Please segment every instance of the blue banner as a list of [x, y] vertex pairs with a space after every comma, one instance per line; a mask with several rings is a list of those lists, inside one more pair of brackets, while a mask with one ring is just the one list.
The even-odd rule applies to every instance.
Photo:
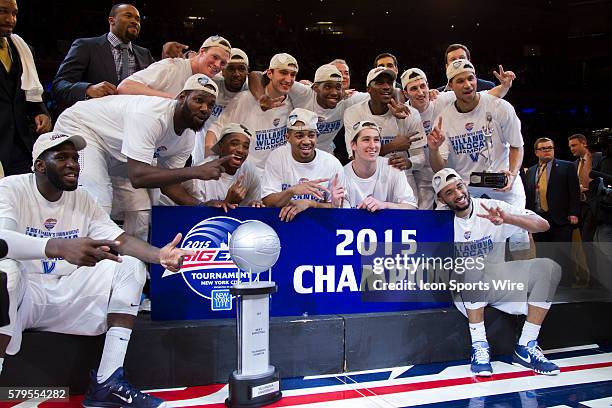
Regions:
[[[379, 254], [399, 258], [399, 254], [406, 253], [413, 257], [448, 256], [452, 246], [433, 243], [453, 243], [453, 213], [449, 211], [424, 211], [388, 210], [372, 213], [355, 209], [308, 209], [289, 223], [279, 221], [279, 209], [267, 208], [239, 208], [226, 213], [219, 209], [204, 207], [153, 207], [151, 242], [159, 248], [171, 241], [179, 231], [184, 235], [179, 247], [195, 250], [196, 256], [187, 258], [180, 273], [167, 272], [159, 265], [152, 266], [151, 277], [152, 319], [157, 320], [185, 320], [235, 317], [234, 303], [228, 289], [238, 280], [248, 281], [248, 274], [239, 271], [229, 256], [228, 245], [232, 232], [246, 220], [259, 220], [271, 226], [279, 236], [281, 247], [280, 258], [272, 270], [272, 279], [277, 283], [278, 291], [271, 299], [271, 316], [294, 316], [398, 311], [447, 306], [450, 298], [427, 290], [400, 291], [381, 286], [381, 282], [398, 282], [403, 278], [424, 282], [438, 279], [422, 271], [412, 275], [391, 270], [381, 274], [372, 274], [372, 261]], [[268, 280], [268, 272], [259, 275], [260, 280]]]

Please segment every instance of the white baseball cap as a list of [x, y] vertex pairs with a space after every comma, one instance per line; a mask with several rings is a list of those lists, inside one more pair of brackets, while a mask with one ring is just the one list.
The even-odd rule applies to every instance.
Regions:
[[215, 153], [220, 155], [220, 146], [221, 142], [224, 138], [226, 136], [233, 133], [239, 133], [244, 135], [251, 140], [253, 136], [247, 127], [241, 124], [235, 123], [230, 122], [223, 127], [221, 131], [221, 135], [217, 143], [210, 149]]
[[205, 74], [195, 74], [188, 78], [185, 83], [183, 87], [182, 91], [193, 90], [199, 90], [207, 92], [217, 97], [218, 95], [218, 85]]
[[[47, 150], [60, 144], [67, 142], [72, 142], [77, 151], [79, 151], [85, 148], [87, 144], [86, 140], [82, 136], [76, 135], [68, 135], [58, 132], [49, 132], [40, 135], [34, 143], [32, 156], [33, 158], [33, 163]], [[34, 165], [33, 165], [32, 170], [34, 170]]]
[[352, 141], [356, 140], [360, 132], [364, 129], [373, 129], [377, 131], [379, 135], [380, 136], [382, 129], [379, 125], [372, 121], [359, 121], [353, 125], [354, 135]]
[[269, 69], [282, 69], [293, 70], [297, 72], [299, 68], [297, 61], [294, 57], [287, 53], [280, 53], [273, 56], [271, 60], [269, 65]]
[[[291, 111], [288, 117], [288, 124], [287, 128], [293, 130], [312, 130], [317, 131], [318, 115], [315, 113], [309, 110], [301, 108], [296, 108]], [[301, 126], [294, 126], [299, 120], [305, 124]]]
[[238, 48], [232, 48], [231, 50], [229, 63], [244, 63], [248, 68], [249, 64], [249, 60], [247, 54], [242, 50]]
[[223, 49], [229, 53], [231, 54], [231, 50], [232, 50], [230, 43], [228, 40], [218, 35], [214, 35], [207, 38], [203, 43], [201, 47], [201, 48], [218, 47]]
[[475, 69], [473, 64], [469, 60], [465, 59], [458, 59], [453, 61], [447, 66], [446, 71], [447, 80], [449, 81], [457, 75], [466, 72], [470, 72], [475, 74]]
[[421, 69], [417, 68], [410, 68], [404, 72], [401, 76], [401, 81], [402, 89], [405, 89], [408, 84], [417, 80], [422, 79], [427, 83], [427, 78], [425, 74]]
[[392, 77], [394, 81], [397, 77], [397, 73], [393, 70], [389, 68], [381, 67], [376, 67], [369, 71], [367, 75], [366, 84], [366, 86], [369, 86], [371, 82], [379, 76], [383, 74], [387, 74], [391, 76]]
[[334, 65], [326, 64], [321, 66], [316, 70], [314, 78], [315, 83], [331, 81], [336, 82], [342, 82], [342, 75], [338, 69]]
[[444, 168], [439, 171], [435, 173], [432, 179], [432, 186], [436, 195], [445, 187], [450, 184], [459, 180], [462, 180], [461, 176], [452, 168]]

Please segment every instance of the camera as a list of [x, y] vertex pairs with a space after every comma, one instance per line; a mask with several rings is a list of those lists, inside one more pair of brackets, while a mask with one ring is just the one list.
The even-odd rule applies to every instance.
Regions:
[[587, 138], [587, 145], [594, 150], [601, 151], [603, 155], [609, 155], [612, 153], [611, 149], [612, 143], [612, 129], [607, 128], [593, 130]]

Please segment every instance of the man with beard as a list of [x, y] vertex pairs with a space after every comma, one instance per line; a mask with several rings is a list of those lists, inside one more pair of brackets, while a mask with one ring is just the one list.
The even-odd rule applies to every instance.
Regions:
[[[200, 202], [186, 191], [179, 183], [192, 179], [218, 178], [222, 170], [220, 160], [193, 167], [183, 168], [193, 148], [195, 133], [209, 117], [217, 95], [217, 85], [202, 73], [191, 77], [185, 82], [182, 92], [174, 99], [145, 96], [120, 95], [80, 102], [62, 113], [57, 121], [55, 130], [69, 135], [82, 135], [89, 143], [82, 156], [82, 167], [81, 185], [96, 198], [106, 212], [110, 213], [114, 203], [113, 213], [125, 213], [125, 230], [146, 240], [151, 204], [146, 188], [159, 188], [176, 203], [183, 205], [194, 205]], [[156, 158], [158, 164], [152, 165]]]
[[[288, 222], [294, 219], [296, 215], [308, 208], [334, 208], [343, 207], [345, 200], [344, 188], [345, 180], [343, 169], [339, 161], [332, 154], [316, 149], [317, 137], [317, 125], [318, 117], [314, 112], [299, 108], [295, 108], [288, 117], [287, 145], [272, 151], [266, 163], [262, 184], [262, 193], [263, 203], [269, 207], [281, 207], [279, 218]], [[326, 187], [320, 183], [327, 183]]]
[[[427, 136], [431, 132], [433, 121], [447, 106], [452, 104], [456, 99], [454, 92], [450, 91], [441, 93], [433, 100], [430, 99], [430, 90], [427, 78], [424, 72], [418, 68], [412, 68], [402, 73], [401, 80], [403, 93], [407, 100], [409, 105], [414, 108], [419, 112], [424, 129]], [[418, 189], [419, 209], [432, 209], [434, 201], [433, 189], [431, 187], [431, 181], [433, 174], [429, 161], [429, 153], [426, 146], [424, 146], [425, 158], [425, 162], [423, 166], [420, 170], [413, 172]], [[504, 71], [502, 66], [499, 65], [500, 73], [493, 72], [502, 84], [486, 92], [497, 97], [503, 98], [512, 86], [512, 82], [515, 78], [514, 72], [508, 71]]]
[[[61, 258], [46, 258], [17, 262], [9, 258], [0, 262], [0, 267], [8, 276], [9, 311], [10, 325], [0, 328], [0, 372], [5, 354], [14, 355], [20, 350], [23, 330], [30, 329], [70, 334], [94, 336], [107, 333], [99, 367], [90, 373], [90, 383], [83, 405], [87, 407], [164, 407], [164, 401], [141, 392], [124, 380], [123, 364], [135, 319], [146, 274], [144, 262], [160, 264], [171, 271], [179, 271], [184, 256], [194, 254], [175, 247], [181, 241], [181, 233], [177, 234], [173, 241], [160, 249], [127, 234], [113, 223], [92, 197], [85, 190], [77, 190], [80, 167], [78, 152], [87, 146], [84, 137], [51, 132], [40, 136], [34, 145], [33, 162], [34, 174], [11, 176], [0, 180], [0, 229], [15, 231], [42, 238], [82, 239], [86, 237], [116, 241], [113, 246], [121, 256], [117, 261], [103, 260], [93, 267], [75, 267]], [[92, 264], [105, 257], [100, 253], [93, 253]]]
[[[369, 71], [366, 82], [369, 99], [351, 106], [346, 110], [344, 115], [345, 139], [349, 156], [352, 154], [351, 145], [354, 135], [353, 125], [357, 122], [367, 120], [375, 123], [381, 127], [381, 145], [380, 155], [384, 156], [398, 154], [408, 159], [408, 168], [406, 175], [412, 190], [416, 192], [416, 185], [411, 171], [420, 169], [424, 162], [423, 147], [426, 143], [426, 137], [420, 117], [416, 109], [399, 104], [393, 99], [394, 87], [396, 72], [390, 68], [378, 67]], [[393, 114], [398, 105], [409, 110], [410, 114], [401, 120]]]
[[249, 129], [253, 135], [250, 146], [249, 160], [255, 165], [261, 178], [265, 164], [270, 152], [286, 143], [285, 136], [287, 129], [287, 117], [293, 106], [288, 94], [294, 82], [299, 68], [297, 60], [289, 54], [281, 53], [273, 56], [270, 61], [269, 68], [263, 78], [265, 94], [271, 98], [279, 101], [280, 106], [263, 111], [258, 100], [249, 92], [242, 92], [234, 97], [217, 120], [209, 129], [206, 135], [205, 146], [205, 152], [209, 155], [210, 149], [218, 142], [221, 130], [228, 123], [239, 123]]
[[55, 99], [62, 108], [68, 108], [78, 101], [117, 94], [116, 86], [125, 78], [137, 71], [146, 68], [155, 61], [149, 50], [133, 43], [139, 36], [141, 23], [139, 11], [133, 6], [129, 4], [116, 4], [111, 8], [108, 19], [109, 25], [109, 33], [93, 38], [82, 38], [75, 40], [59, 68], [52, 85], [52, 91]]
[[344, 167], [346, 179], [347, 201], [352, 208], [364, 209], [371, 212], [386, 209], [416, 209], [417, 202], [413, 192], [403, 172], [390, 166], [385, 158], [379, 156], [381, 145], [380, 127], [373, 122], [361, 121], [353, 126], [355, 135], [351, 144], [354, 159]]
[[[553, 260], [542, 258], [504, 262], [505, 240], [521, 228], [535, 234], [549, 229], [548, 222], [531, 211], [497, 200], [472, 198], [462, 177], [453, 169], [443, 168], [433, 176], [432, 185], [438, 199], [455, 212], [454, 225], [455, 259], [463, 259], [466, 270], [461, 274], [455, 269], [452, 278], [462, 283], [473, 285], [475, 290], [453, 291], [456, 306], [468, 319], [472, 344], [471, 371], [476, 376], [492, 376], [489, 347], [484, 322], [484, 306], [489, 305], [507, 313], [527, 316], [513, 356], [513, 363], [532, 369], [539, 374], [554, 375], [559, 373], [559, 367], [544, 356], [538, 345], [537, 339], [542, 324], [546, 316], [561, 276], [561, 269]], [[514, 282], [514, 288], [499, 288], [499, 282]], [[469, 257], [473, 260], [472, 267], [467, 267]]]

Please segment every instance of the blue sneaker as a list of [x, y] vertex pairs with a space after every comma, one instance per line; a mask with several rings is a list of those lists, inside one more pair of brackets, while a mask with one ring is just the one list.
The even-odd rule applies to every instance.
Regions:
[[482, 341], [472, 343], [471, 366], [471, 371], [474, 375], [479, 376], [492, 376], [492, 367], [490, 363], [490, 351], [489, 347], [488, 342]]
[[124, 370], [120, 366], [103, 384], [98, 384], [96, 371], [92, 370], [90, 376], [90, 383], [82, 405], [87, 408], [101, 407], [106, 408], [122, 407], [129, 408], [162, 408], [166, 406], [165, 402], [161, 398], [154, 397], [140, 391], [127, 382], [124, 377]]
[[514, 354], [513, 355], [513, 364], [523, 366], [534, 370], [536, 373], [544, 375], [555, 375], [559, 374], [560, 370], [558, 366], [547, 359], [538, 345], [537, 340], [533, 340], [528, 342], [527, 346], [516, 345]]

